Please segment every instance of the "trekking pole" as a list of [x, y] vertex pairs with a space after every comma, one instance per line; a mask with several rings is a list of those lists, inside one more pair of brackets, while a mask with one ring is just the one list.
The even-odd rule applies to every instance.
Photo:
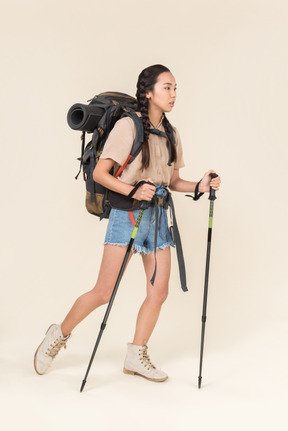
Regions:
[[80, 392], [82, 392], [86, 383], [88, 375], [96, 353], [99, 344], [107, 322], [117, 291], [123, 274], [129, 257], [130, 252], [136, 236], [144, 211], [148, 206], [148, 201], [141, 201], [139, 214], [137, 218], [135, 226], [133, 230], [131, 238], [120, 269], [113, 291], [110, 300], [102, 323], [100, 329], [89, 364], [84, 378], [81, 387]]
[[[203, 302], [202, 319], [201, 341], [200, 360], [199, 372], [198, 381], [198, 388], [201, 389], [202, 375], [202, 365], [203, 359], [204, 341], [206, 318], [207, 303], [208, 291], [208, 282], [209, 274], [210, 254], [211, 248], [212, 228], [213, 218], [214, 202], [215, 198], [216, 200], [216, 195], [215, 190], [210, 187], [210, 192], [209, 196], [210, 204], [209, 218], [208, 237], [207, 245], [206, 264], [204, 290]], [[214, 173], [210, 174], [211, 179], [216, 178], [218, 175]]]

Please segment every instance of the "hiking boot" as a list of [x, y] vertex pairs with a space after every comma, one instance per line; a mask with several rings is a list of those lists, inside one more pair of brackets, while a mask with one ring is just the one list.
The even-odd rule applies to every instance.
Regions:
[[66, 337], [64, 337], [61, 330], [61, 326], [56, 324], [52, 324], [48, 329], [44, 338], [42, 342], [37, 349], [34, 356], [34, 367], [36, 372], [40, 375], [45, 374], [50, 366], [53, 360], [63, 346], [66, 350], [66, 343], [71, 334]]
[[131, 343], [128, 343], [128, 347], [127, 354], [125, 359], [123, 372], [127, 374], [138, 375], [152, 381], [159, 382], [165, 381], [169, 377], [166, 373], [156, 368], [152, 363], [147, 352], [148, 347], [146, 345], [144, 346], [135, 345]]

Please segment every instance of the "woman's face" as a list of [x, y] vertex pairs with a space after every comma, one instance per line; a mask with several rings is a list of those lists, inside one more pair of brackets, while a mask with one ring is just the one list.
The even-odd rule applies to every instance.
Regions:
[[149, 108], [155, 110], [163, 112], [170, 112], [174, 105], [176, 97], [176, 82], [174, 76], [169, 72], [162, 72], [158, 77], [158, 79], [154, 86], [153, 91], [146, 92], [146, 97], [148, 98]]

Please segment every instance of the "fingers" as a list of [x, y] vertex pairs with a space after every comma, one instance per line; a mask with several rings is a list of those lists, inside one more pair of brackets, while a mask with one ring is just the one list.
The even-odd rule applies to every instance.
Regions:
[[212, 188], [213, 189], [217, 191], [218, 190], [219, 190], [221, 182], [221, 176], [220, 178], [219, 176], [211, 180], [210, 185]]
[[150, 178], [145, 179], [145, 181], [153, 184], [154, 183], [153, 179], [149, 177]]
[[[154, 185], [148, 184], [144, 184], [139, 188], [140, 194], [140, 200], [145, 200], [150, 201], [153, 197], [154, 196], [156, 187]], [[152, 183], [152, 181], [150, 178], [145, 181], [148, 181]]]
[[222, 177], [218, 176], [215, 178], [211, 179], [210, 174], [215, 173], [213, 174], [218, 174], [212, 169], [208, 171], [207, 171], [204, 176], [203, 179], [203, 184], [211, 186], [215, 191], [219, 190], [221, 182], [221, 178]]
[[146, 184], [145, 183], [142, 187], [146, 189], [148, 189], [154, 192], [152, 193], [154, 194], [156, 187], [153, 183], [153, 181], [150, 177], [145, 180], [148, 183], [148, 182], [152, 184]]
[[[140, 200], [150, 201], [153, 197], [155, 193], [156, 186], [153, 183], [153, 181], [151, 178], [147, 178], [146, 180], [145, 178], [146, 183], [139, 187], [139, 188], [133, 196], [133, 198], [142, 201]], [[148, 182], [151, 183], [153, 184], [149, 184], [148, 184]]]

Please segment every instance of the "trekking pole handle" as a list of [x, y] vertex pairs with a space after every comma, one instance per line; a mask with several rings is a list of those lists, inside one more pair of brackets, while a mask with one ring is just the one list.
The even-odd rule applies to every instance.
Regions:
[[[143, 210], [148, 209], [150, 206], [151, 205], [151, 201], [142, 200], [140, 203], [140, 211], [141, 209]], [[148, 184], [155, 186], [156, 185], [152, 183], [148, 181], [149, 182], [144, 182], [146, 181], [142, 182]]]
[[[152, 182], [141, 180], [143, 181], [138, 182], [136, 185], [129, 194], [128, 197], [131, 198], [132, 198], [135, 193], [138, 189], [138, 188], [144, 184], [149, 184], [155, 186], [155, 184], [151, 183]], [[150, 205], [150, 201], [146, 201], [144, 200], [140, 202], [140, 209], [147, 209]]]
[[[210, 191], [209, 198], [207, 199], [211, 200], [215, 200], [216, 198], [216, 192], [210, 185]], [[211, 173], [210, 175], [211, 179], [213, 179], [217, 177], [218, 177], [218, 175], [214, 173]]]
[[155, 186], [154, 184], [148, 181], [147, 182], [143, 180], [139, 182], [138, 182], [131, 191], [128, 195], [127, 197], [130, 198], [132, 198], [135, 193], [138, 189], [138, 188], [144, 184], [149, 184]]

